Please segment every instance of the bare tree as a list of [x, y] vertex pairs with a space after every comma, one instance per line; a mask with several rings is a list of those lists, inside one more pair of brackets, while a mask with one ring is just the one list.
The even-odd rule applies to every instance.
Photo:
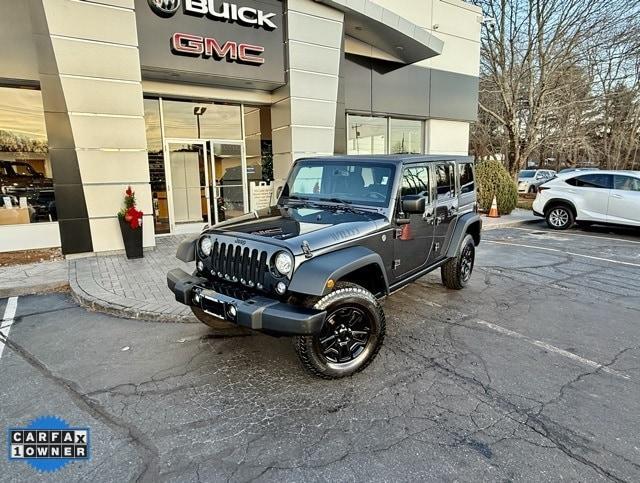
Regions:
[[[576, 98], [576, 93], [582, 92], [589, 83], [581, 69], [589, 65], [587, 53], [597, 51], [610, 40], [607, 34], [614, 25], [625, 23], [639, 12], [625, 0], [596, 1], [592, 0], [475, 0], [481, 6], [486, 18], [482, 38], [480, 110], [490, 116], [503, 127], [506, 144], [506, 162], [508, 170], [514, 176], [534, 152], [545, 152], [543, 144], [550, 133], [545, 130], [552, 129], [554, 135], [568, 134], [567, 125], [558, 126], [559, 120], [576, 123], [584, 121], [585, 107], [579, 104], [591, 102], [588, 90], [585, 98]], [[583, 144], [587, 143], [585, 133], [572, 132]], [[577, 152], [569, 155], [576, 158]]]

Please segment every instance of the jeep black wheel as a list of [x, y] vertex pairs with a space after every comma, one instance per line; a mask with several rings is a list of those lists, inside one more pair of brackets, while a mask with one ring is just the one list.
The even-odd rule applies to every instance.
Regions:
[[548, 225], [551, 229], [558, 230], [564, 230], [569, 228], [573, 225], [574, 221], [573, 213], [569, 207], [564, 205], [556, 205], [547, 209], [545, 216]]
[[459, 252], [456, 257], [449, 259], [441, 268], [441, 276], [443, 284], [448, 288], [458, 290], [464, 288], [470, 280], [474, 265], [475, 259], [475, 243], [471, 235], [466, 235], [460, 247]]
[[351, 375], [365, 368], [376, 356], [382, 344], [385, 333], [385, 318], [383, 310], [374, 296], [359, 285], [341, 282], [337, 284], [333, 292], [321, 298], [309, 300], [307, 305], [317, 309], [327, 311], [327, 317], [321, 332], [315, 336], [296, 337], [294, 342], [297, 354], [306, 370], [316, 376], [328, 379], [340, 378]]

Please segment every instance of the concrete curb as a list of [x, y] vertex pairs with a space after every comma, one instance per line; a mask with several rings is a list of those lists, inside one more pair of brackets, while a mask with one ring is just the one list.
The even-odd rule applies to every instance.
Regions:
[[70, 290], [70, 285], [68, 281], [53, 281], [55, 282], [42, 283], [16, 287], [0, 288], [0, 298], [5, 298], [22, 296], [43, 294], [55, 292], [65, 292]]
[[488, 231], [492, 230], [505, 228], [518, 226], [532, 224], [541, 220], [539, 219], [512, 220], [507, 220], [493, 224], [489, 225], [485, 223], [485, 219], [483, 217], [483, 231]]

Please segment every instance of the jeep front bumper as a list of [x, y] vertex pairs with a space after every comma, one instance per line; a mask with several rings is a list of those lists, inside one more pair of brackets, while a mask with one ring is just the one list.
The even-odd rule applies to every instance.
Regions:
[[240, 326], [277, 335], [287, 335], [291, 336], [302, 335], [314, 335], [320, 332], [326, 317], [326, 312], [288, 304], [263, 296], [255, 295], [248, 298], [233, 297], [214, 290], [205, 278], [190, 275], [180, 269], [174, 269], [167, 273], [167, 283], [169, 288], [175, 295], [177, 301], [186, 305], [198, 307], [210, 315], [236, 324]]

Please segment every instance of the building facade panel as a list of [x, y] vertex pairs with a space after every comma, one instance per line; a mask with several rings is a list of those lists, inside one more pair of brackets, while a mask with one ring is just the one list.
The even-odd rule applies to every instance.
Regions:
[[[280, 186], [292, 163], [300, 157], [337, 154], [429, 153], [467, 154], [469, 125], [476, 117], [479, 64], [480, 9], [459, 0], [238, 0], [234, 2], [181, 1], [178, 9], [161, 11], [168, 4], [138, 0], [30, 0], [0, 3], [0, 40], [16, 47], [0, 51], [0, 99], [9, 114], [0, 114], [0, 158], [52, 180], [48, 201], [30, 212], [26, 224], [0, 226], [0, 251], [17, 249], [30, 234], [44, 246], [61, 245], [65, 254], [110, 252], [123, 249], [116, 212], [121, 208], [123, 193], [129, 183], [136, 191], [140, 208], [144, 211], [144, 246], [153, 247], [157, 234], [198, 232], [203, 226], [244, 214], [256, 207], [251, 185]], [[7, 208], [20, 210], [20, 196], [14, 196]]]

